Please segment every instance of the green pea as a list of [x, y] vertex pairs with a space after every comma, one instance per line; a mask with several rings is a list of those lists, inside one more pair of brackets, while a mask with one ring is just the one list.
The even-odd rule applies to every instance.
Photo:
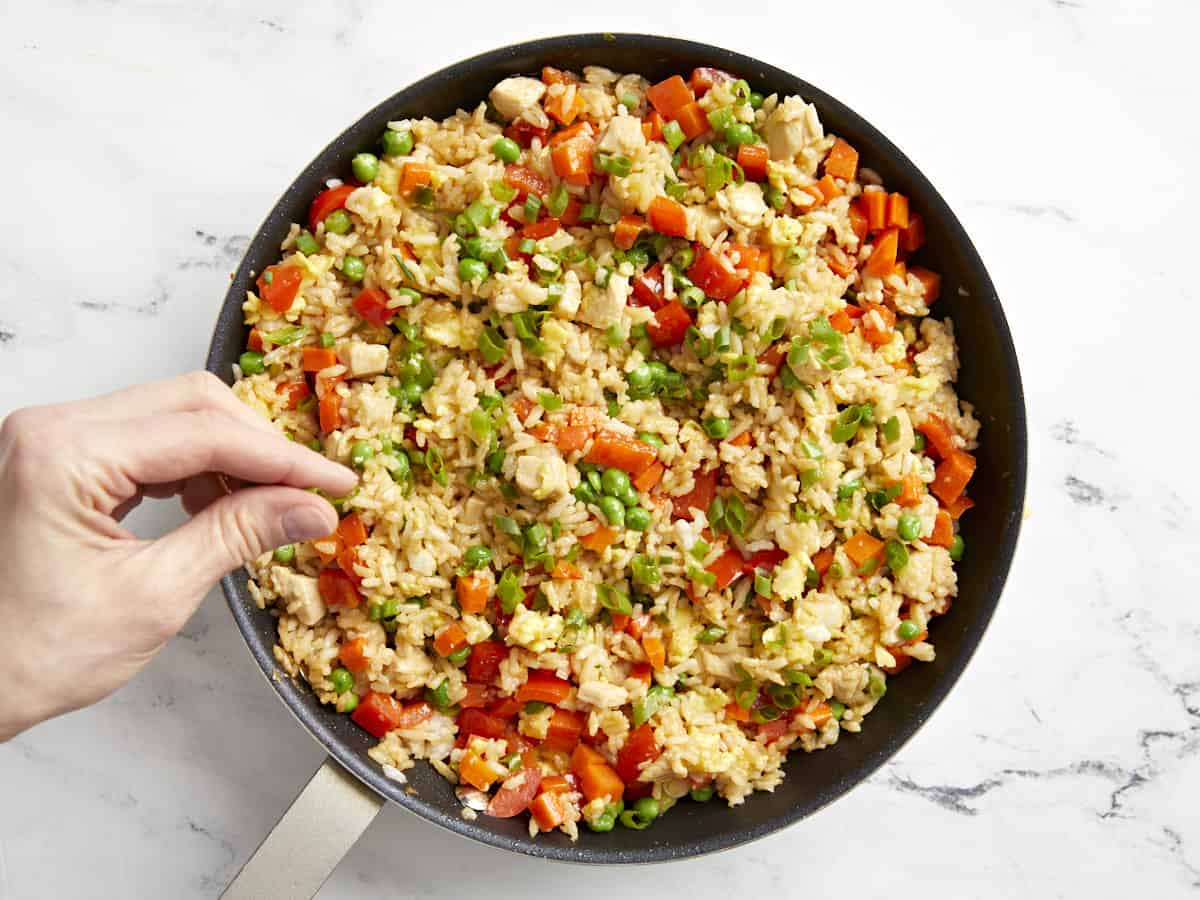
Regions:
[[273, 553], [273, 557], [277, 562], [285, 564], [289, 563], [295, 558], [295, 546], [292, 544], [286, 544], [275, 549]]
[[714, 795], [714, 788], [709, 786], [691, 788], [690, 795], [691, 799], [697, 802], [704, 803], [709, 802]]
[[625, 523], [625, 506], [616, 498], [607, 495], [599, 498], [598, 503], [601, 512], [609, 524], [620, 529]]
[[330, 233], [341, 235], [347, 234], [351, 229], [353, 225], [352, 219], [347, 211], [343, 209], [336, 209], [327, 216], [324, 220], [325, 230]]
[[870, 696], [874, 699], [878, 700], [885, 694], [887, 689], [885, 681], [878, 676], [871, 676], [869, 680], [867, 689]]
[[465, 258], [459, 261], [458, 273], [461, 280], [468, 282], [481, 281], [487, 277], [489, 271], [487, 264], [479, 260], [469, 258]]
[[612, 831], [616, 822], [616, 816], [607, 812], [605, 812], [594, 818], [588, 821], [589, 828], [594, 832], [603, 833]]
[[262, 353], [255, 351], [246, 351], [239, 356], [239, 365], [243, 373], [247, 375], [258, 374], [265, 372], [265, 366], [263, 361], [264, 357]]
[[605, 470], [601, 477], [603, 493], [610, 496], [618, 496], [628, 490], [630, 483], [629, 475], [621, 469], [612, 467]]
[[754, 143], [756, 139], [754, 132], [750, 125], [742, 123], [735, 123], [726, 128], [724, 133], [726, 141], [731, 145], [750, 144]]
[[366, 462], [374, 456], [374, 450], [369, 443], [361, 440], [352, 445], [350, 456], [352, 464], [355, 468], [361, 469], [365, 466]]
[[337, 707], [340, 712], [347, 713], [351, 713], [357, 708], [359, 701], [357, 694], [350, 692], [346, 692], [339, 697]]
[[665, 445], [662, 439], [656, 434], [646, 432], [642, 432], [637, 435], [639, 440], [650, 445], [660, 449], [664, 447]]
[[704, 628], [699, 637], [699, 642], [707, 644], [715, 643], [723, 638], [727, 632], [724, 628], [717, 626], [709, 626]]
[[907, 564], [909, 560], [909, 554], [907, 548], [900, 541], [890, 540], [885, 546], [885, 554], [886, 562], [893, 572], [900, 572]]
[[466, 552], [464, 558], [467, 566], [471, 569], [480, 569], [490, 564], [492, 560], [493, 555], [491, 550], [484, 546], [478, 545], [470, 547]]
[[925, 449], [925, 439], [923, 434], [919, 433], [914, 435], [914, 440], [913, 451], [919, 453]]
[[505, 163], [515, 163], [519, 158], [521, 150], [519, 145], [514, 141], [506, 137], [499, 137], [492, 145], [492, 151], [495, 156]]
[[660, 810], [659, 802], [652, 797], [645, 797], [638, 800], [632, 809], [624, 811], [620, 816], [620, 821], [623, 826], [635, 830], [642, 830], [646, 828], [659, 816]]
[[897, 525], [897, 534], [902, 540], [909, 541], [915, 540], [920, 535], [921, 529], [921, 524], [920, 520], [917, 516], [910, 514], [903, 514], [899, 519]]
[[899, 624], [898, 633], [901, 639], [905, 641], [910, 641], [916, 638], [920, 633], [920, 628], [916, 623], [910, 620], [904, 620]]
[[388, 156], [404, 156], [410, 154], [414, 145], [414, 140], [410, 131], [396, 131], [388, 129], [382, 136], [383, 153]]
[[846, 709], [844, 704], [836, 700], [830, 700], [829, 703], [833, 718], [840, 721], [844, 716]]
[[754, 110], [762, 109], [765, 99], [762, 93], [756, 92], [751, 92], [749, 96], [749, 103]]
[[647, 510], [640, 506], [635, 506], [626, 510], [625, 517], [625, 527], [634, 531], [644, 531], [649, 528], [651, 520], [650, 514]]
[[356, 283], [362, 280], [365, 275], [366, 265], [364, 261], [359, 257], [352, 255], [348, 255], [343, 258], [341, 265], [341, 269], [344, 276], [351, 282]]
[[443, 709], [449, 706], [449, 683], [448, 679], [443, 679], [436, 688], [426, 688], [424, 694], [426, 701], [437, 708]]
[[306, 256], [310, 256], [319, 252], [319, 246], [314, 237], [308, 231], [302, 231], [297, 237], [295, 243], [296, 249]]
[[461, 665], [471, 656], [471, 646], [467, 645], [455, 651], [447, 657], [448, 661], [455, 665]]
[[729, 418], [723, 417], [708, 417], [703, 420], [702, 425], [705, 432], [709, 437], [717, 440], [722, 439], [728, 435], [731, 429], [731, 422]]
[[631, 394], [644, 394], [652, 391], [656, 380], [654, 370], [647, 364], [641, 364], [629, 372], [626, 377]]
[[955, 535], [951, 546], [949, 549], [949, 554], [951, 559], [956, 562], [962, 559], [965, 549], [965, 542], [961, 535]]
[[379, 159], [372, 153], [359, 153], [352, 160], [352, 169], [356, 180], [365, 185], [371, 183], [377, 175], [379, 170]]
[[354, 677], [346, 668], [336, 668], [331, 673], [329, 679], [335, 692], [340, 695], [345, 693], [353, 688], [354, 682]]
[[592, 486], [585, 481], [581, 481], [573, 492], [573, 496], [580, 502], [587, 504], [597, 503], [598, 497]]
[[327, 349], [334, 347], [335, 343], [335, 339], [333, 335], [327, 332], [322, 332], [319, 338], [320, 346]]

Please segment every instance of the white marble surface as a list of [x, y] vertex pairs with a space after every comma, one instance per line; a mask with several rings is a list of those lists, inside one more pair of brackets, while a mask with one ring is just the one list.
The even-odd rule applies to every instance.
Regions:
[[[0, 409], [71, 397], [200, 366], [217, 306], [247, 237], [294, 174], [359, 112], [449, 60], [535, 35], [602, 29], [677, 33], [732, 47], [793, 70], [855, 107], [912, 155], [966, 222], [1004, 298], [1024, 369], [1030, 425], [1029, 518], [998, 616], [961, 684], [922, 733], [865, 786], [810, 820], [751, 846], [707, 859], [641, 870], [567, 870], [474, 845], [389, 808], [331, 878], [321, 898], [525, 896], [567, 876], [580, 900], [629, 893], [723, 897], [738, 893], [830, 895], [851, 885], [877, 897], [1177, 897], [1200, 892], [1200, 600], [1194, 587], [1200, 538], [1200, 485], [1188, 470], [1198, 434], [1194, 336], [1199, 333], [1194, 166], [1200, 155], [1195, 38], [1200, 18], [1192, 0], [1015, 0], [1011, 2], [784, 4], [772, 24], [735, 3], [637, 4], [636, 13], [589, 14], [558, 3], [534, 17], [513, 13], [514, 3], [428, 4], [418, 19], [403, 3], [364, 0], [307, 8], [293, 0], [73, 3], [7, 3], [0, 32], [0, 166], [8, 175], [0, 237]], [[97, 708], [41, 726], [0, 748], [0, 898], [212, 897], [243, 861], [322, 758], [258, 675], [216, 591], [177, 640], [127, 689]], [[177, 521], [175, 510], [163, 505], [140, 514], [147, 531]], [[828, 40], [844, 32], [851, 53]]]

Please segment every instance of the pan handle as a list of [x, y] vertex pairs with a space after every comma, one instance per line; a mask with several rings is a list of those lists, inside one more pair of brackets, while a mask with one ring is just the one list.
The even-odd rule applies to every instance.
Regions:
[[331, 758], [327, 758], [221, 895], [222, 900], [292, 900], [314, 896], [344, 856], [379, 812], [384, 801]]

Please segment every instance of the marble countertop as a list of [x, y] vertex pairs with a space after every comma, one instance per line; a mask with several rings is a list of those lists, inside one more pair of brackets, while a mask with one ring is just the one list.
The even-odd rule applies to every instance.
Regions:
[[[1188, 0], [1014, 0], [1008, 3], [858, 2], [831, 26], [827, 6], [786, 5], [769, 24], [737, 4], [704, 2], [598, 15], [559, 3], [528, 26], [504, 4], [431, 4], [418, 23], [402, 4], [371, 0], [315, 6], [268, 0], [167, 4], [138, 0], [97, 4], [50, 0], [8, 8], [0, 41], [0, 161], [8, 175], [0, 257], [0, 414], [18, 405], [69, 398], [201, 366], [215, 312], [247, 238], [297, 171], [360, 112], [449, 60], [536, 35], [604, 29], [675, 33], [741, 50], [796, 72], [860, 111], [907, 151], [943, 193], [972, 234], [1004, 300], [1023, 366], [1031, 431], [1027, 523], [1004, 597], [987, 637], [957, 689], [921, 733], [865, 785], [815, 817], [752, 845], [709, 858], [637, 871], [638, 892], [716, 897], [791, 889], [826, 896], [847, 885], [887, 897], [1180, 897], [1200, 891], [1200, 610], [1194, 580], [1200, 555], [1200, 482], [1178, 472], [1198, 437], [1194, 335], [1200, 333], [1193, 239], [1200, 119], [1195, 114], [1195, 35], [1200, 32], [1200, 7]], [[98, 707], [45, 724], [0, 747], [0, 898], [213, 897], [246, 858], [323, 758], [259, 676], [215, 590], [187, 627], [132, 685]], [[477, 846], [389, 807], [344, 861], [319, 896], [524, 897], [547, 877], [545, 864]], [[572, 896], [587, 900], [628, 892], [628, 871], [572, 869]], [[140, 513], [139, 528], [168, 528], [180, 514], [164, 504]], [[851, 53], [828, 38], [843, 28]], [[1187, 452], [1156, 455], [1166, 442]]]

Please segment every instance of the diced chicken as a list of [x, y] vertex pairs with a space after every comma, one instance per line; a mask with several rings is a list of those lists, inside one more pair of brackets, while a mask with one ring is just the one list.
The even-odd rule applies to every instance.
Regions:
[[578, 690], [578, 699], [601, 709], [613, 709], [621, 707], [628, 701], [629, 695], [624, 687], [595, 679], [582, 682]]
[[547, 87], [539, 80], [522, 76], [506, 78], [496, 85], [489, 94], [489, 98], [499, 114], [505, 119], [510, 121], [520, 116], [523, 111], [538, 104], [545, 93]]
[[640, 120], [632, 116], [625, 115], [612, 118], [596, 146], [599, 152], [624, 155], [632, 158], [645, 147], [645, 139]]
[[561, 297], [555, 307], [555, 313], [564, 318], [571, 318], [578, 312], [582, 297], [582, 288], [577, 274], [573, 270], [568, 270], [563, 279], [563, 289]]
[[518, 457], [516, 467], [516, 480], [518, 488], [538, 500], [555, 499], [566, 495], [570, 489], [568, 482], [568, 466], [554, 446], [543, 444], [535, 447]]
[[821, 671], [814, 681], [817, 688], [824, 694], [844, 703], [852, 703], [861, 699], [860, 694], [869, 681], [869, 672], [864, 664], [839, 664], [828, 666]]
[[359, 341], [342, 344], [338, 349], [338, 355], [341, 362], [347, 367], [349, 376], [353, 378], [369, 377], [383, 373], [386, 369], [389, 356], [388, 346], [381, 344], [370, 344]]
[[612, 274], [605, 289], [590, 289], [584, 294], [582, 317], [583, 321], [597, 328], [605, 328], [617, 322], [625, 308], [630, 291], [629, 277], [617, 274]]
[[292, 569], [284, 566], [272, 566], [272, 577], [277, 590], [284, 599], [287, 612], [295, 616], [303, 624], [307, 626], [315, 625], [325, 616], [326, 608], [319, 591], [317, 578], [300, 574]]
[[792, 96], [787, 98], [774, 110], [765, 123], [765, 132], [771, 159], [776, 160], [791, 161], [809, 142], [823, 138], [823, 131], [814, 108], [803, 102], [800, 98]]
[[730, 216], [737, 222], [749, 228], [759, 227], [767, 213], [768, 208], [763, 196], [762, 188], [754, 182], [747, 181], [739, 185], [731, 185], [722, 191], [719, 201], [727, 210]]
[[365, 385], [366, 389], [359, 392], [358, 399], [358, 409], [356, 421], [359, 426], [374, 431], [380, 431], [390, 427], [395, 410], [395, 398], [383, 391], [374, 389], [374, 385]]

